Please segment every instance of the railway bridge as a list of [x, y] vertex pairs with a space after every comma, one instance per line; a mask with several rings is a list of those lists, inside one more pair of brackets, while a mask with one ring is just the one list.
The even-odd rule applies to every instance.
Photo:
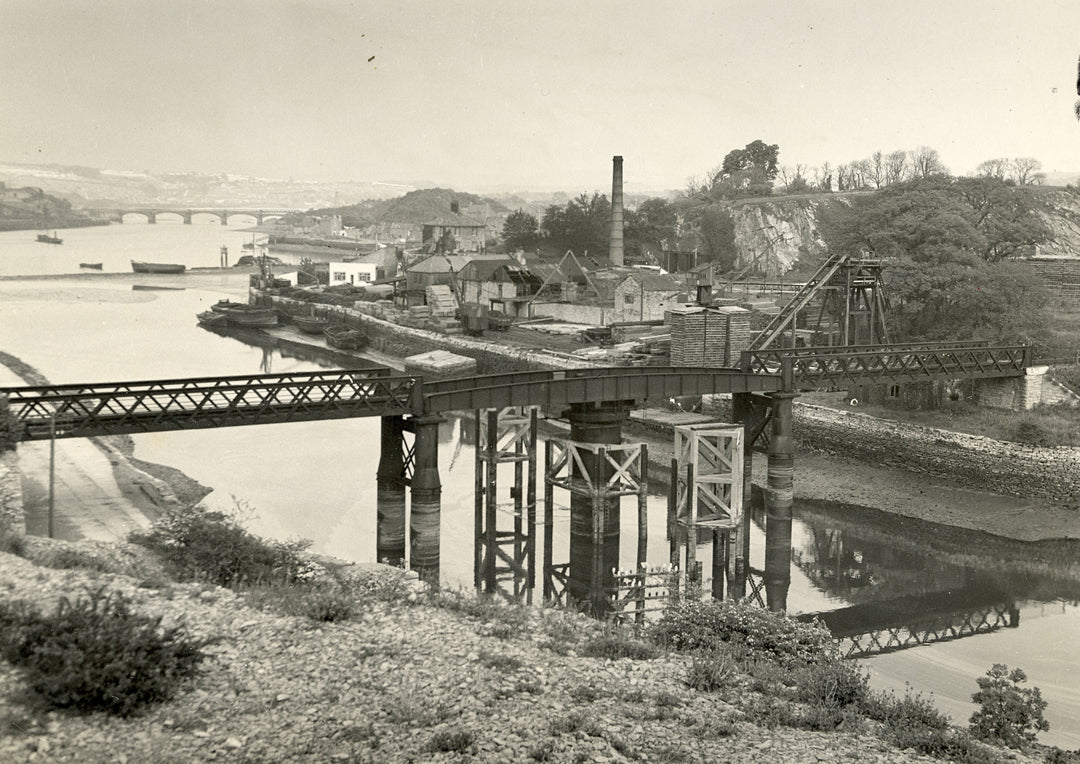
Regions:
[[280, 209], [220, 208], [161, 207], [139, 207], [123, 208], [115, 211], [115, 217], [122, 223], [126, 214], [138, 214], [144, 216], [149, 224], [157, 224], [157, 215], [166, 213], [178, 215], [182, 218], [184, 224], [188, 225], [192, 224], [193, 216], [199, 214], [213, 215], [219, 218], [222, 225], [227, 225], [230, 217], [234, 215], [247, 215], [255, 218], [257, 225], [262, 225], [265, 220], [279, 219], [296, 210]]
[[[774, 542], [790, 537], [794, 466], [792, 411], [798, 392], [863, 380], [902, 382], [946, 378], [985, 378], [1023, 376], [1029, 360], [1028, 348], [935, 344], [749, 351], [743, 354], [742, 368], [626, 367], [517, 372], [434, 381], [368, 369], [3, 388], [23, 441], [362, 417], [380, 417], [381, 433], [377, 474], [377, 558], [395, 565], [408, 561], [427, 581], [439, 581], [441, 489], [438, 461], [438, 425], [446, 412], [474, 411], [477, 454], [475, 477], [476, 585], [482, 588], [531, 598], [537, 566], [537, 474], [544, 475], [544, 598], [568, 597], [602, 613], [609, 606], [619, 560], [621, 496], [636, 494], [639, 500], [637, 565], [645, 566], [647, 447], [623, 442], [622, 428], [632, 408], [677, 397], [724, 394], [732, 396], [732, 424], [723, 435], [734, 450], [705, 460], [728, 465], [726, 477], [718, 479], [674, 460], [668, 522], [672, 561], [693, 575], [695, 541], [712, 539], [714, 595], [746, 596], [750, 514], [740, 505], [748, 499], [751, 447], [758, 441], [767, 444], [766, 533]], [[570, 562], [555, 565], [551, 545], [553, 489], [570, 491]], [[785, 608], [791, 548], [784, 560], [778, 543], [767, 544], [766, 581], [770, 607]], [[549, 444], [542, 470], [538, 468], [537, 423], [540, 411], [569, 421], [569, 437], [563, 446]], [[513, 463], [512, 507], [499, 507], [498, 464]], [[725, 511], [697, 514], [699, 497]], [[513, 530], [499, 530], [499, 514], [513, 517]]]

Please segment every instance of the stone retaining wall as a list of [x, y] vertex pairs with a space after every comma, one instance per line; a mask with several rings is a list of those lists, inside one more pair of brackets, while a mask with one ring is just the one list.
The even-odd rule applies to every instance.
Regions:
[[25, 534], [25, 520], [21, 482], [21, 477], [18, 467], [17, 452], [13, 450], [0, 453], [0, 534], [8, 532], [20, 535]]
[[958, 485], [1016, 496], [1044, 498], [1062, 504], [1080, 503], [1080, 447], [1045, 448], [994, 440], [990, 438], [936, 429], [808, 404], [795, 404], [794, 434], [802, 448], [863, 460], [947, 479]]

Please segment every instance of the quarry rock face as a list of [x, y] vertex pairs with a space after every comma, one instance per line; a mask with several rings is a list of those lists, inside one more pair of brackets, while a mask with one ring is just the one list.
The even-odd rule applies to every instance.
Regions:
[[764, 273], [769, 278], [778, 277], [790, 270], [803, 258], [816, 263], [824, 258], [827, 248], [818, 231], [817, 216], [821, 204], [839, 201], [834, 194], [820, 200], [803, 198], [793, 199], [761, 200], [733, 204], [730, 210], [734, 223], [735, 242], [739, 252], [736, 267], [740, 269], [755, 263], [752, 272]]
[[1038, 246], [1038, 256], [1080, 258], [1080, 194], [1063, 189], [1048, 189], [1038, 195], [1038, 213], [1051, 231], [1051, 241]]

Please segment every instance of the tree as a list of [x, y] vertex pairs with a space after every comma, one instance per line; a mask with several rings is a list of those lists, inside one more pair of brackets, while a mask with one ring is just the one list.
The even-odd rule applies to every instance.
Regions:
[[1027, 680], [1025, 672], [1018, 668], [1010, 672], [1005, 664], [994, 664], [985, 676], [976, 680], [980, 690], [972, 695], [972, 700], [981, 707], [970, 717], [970, 731], [978, 738], [1001, 743], [1017, 749], [1026, 743], [1034, 742], [1038, 732], [1049, 730], [1049, 723], [1045, 719], [1043, 713], [1048, 704], [1042, 697], [1039, 688], [1026, 688], [1019, 686]]
[[936, 175], [945, 175], [949, 172], [941, 160], [937, 150], [927, 146], [923, 146], [909, 153], [914, 178], [926, 178]]
[[546, 208], [542, 222], [542, 227], [551, 243], [561, 249], [571, 249], [577, 253], [582, 254], [587, 251], [594, 253], [606, 253], [610, 229], [610, 205], [605, 195], [595, 193], [590, 197], [587, 193], [583, 193], [563, 206], [553, 205]]
[[772, 184], [778, 172], [779, 145], [767, 144], [760, 140], [755, 140], [741, 149], [734, 149], [725, 156], [720, 166], [710, 171], [704, 183], [699, 184], [695, 183], [696, 189], [692, 193], [702, 199], [712, 201], [751, 196], [763, 196], [771, 194]]
[[698, 223], [703, 246], [702, 262], [716, 262], [724, 273], [734, 268], [738, 254], [735, 238], [734, 220], [729, 212], [720, 206], [714, 205], [705, 209], [700, 216]]
[[1010, 175], [1015, 182], [1019, 185], [1041, 184], [1045, 177], [1044, 173], [1040, 172], [1042, 165], [1038, 160], [1030, 157], [1022, 157], [1013, 159], [1010, 163]]
[[976, 168], [976, 172], [979, 177], [995, 178], [999, 180], [1005, 180], [1008, 174], [1008, 170], [1009, 160], [1002, 158], [995, 158], [982, 161]]
[[534, 216], [519, 209], [507, 216], [502, 229], [503, 240], [507, 248], [512, 249], [520, 248], [527, 250], [535, 247], [539, 239], [538, 222]]
[[675, 207], [663, 198], [650, 198], [640, 204], [636, 210], [626, 209], [625, 216], [624, 236], [627, 253], [642, 257], [646, 251], [658, 252], [663, 249], [666, 242], [674, 241], [677, 219]]

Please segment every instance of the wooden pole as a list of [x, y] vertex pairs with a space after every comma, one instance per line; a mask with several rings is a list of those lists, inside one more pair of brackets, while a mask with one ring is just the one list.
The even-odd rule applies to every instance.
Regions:
[[55, 423], [55, 412], [53, 412], [50, 421], [50, 451], [49, 474], [48, 532], [49, 539], [54, 538], [54, 500], [55, 492], [54, 488], [55, 468], [55, 442], [56, 436]]

